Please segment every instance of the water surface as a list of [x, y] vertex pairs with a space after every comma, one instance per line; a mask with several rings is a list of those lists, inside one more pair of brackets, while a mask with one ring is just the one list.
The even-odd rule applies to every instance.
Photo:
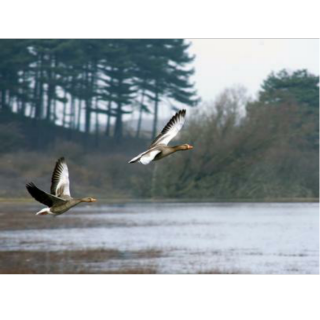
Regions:
[[[129, 203], [112, 205], [79, 207], [57, 218], [32, 215], [40, 208], [35, 205], [25, 207], [17, 211], [18, 205], [13, 208], [0, 207], [0, 215], [9, 210], [13, 222], [15, 215], [21, 217], [24, 210], [29, 217], [14, 228], [6, 226], [0, 228], [0, 251], [41, 251], [92, 250], [106, 249], [120, 251], [122, 255], [103, 261], [85, 261], [87, 267], [92, 271], [107, 270], [111, 271], [123, 268], [151, 266], [159, 273], [245, 273], [274, 274], [304, 273], [319, 274], [319, 203], [160, 203]], [[136, 257], [134, 253], [143, 251], [151, 253]], [[32, 227], [34, 222], [42, 224]]]

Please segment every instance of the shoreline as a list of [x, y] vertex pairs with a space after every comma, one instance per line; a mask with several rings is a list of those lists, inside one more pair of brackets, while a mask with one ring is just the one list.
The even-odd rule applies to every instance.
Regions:
[[[164, 198], [162, 199], [158, 198], [154, 199], [150, 198], [143, 198], [139, 199], [135, 198], [115, 198], [111, 199], [98, 197], [98, 204], [103, 203], [101, 204], [134, 203], [190, 203], [319, 203], [319, 198], [281, 198], [259, 199], [197, 199], [179, 199]], [[24, 204], [37, 204], [34, 199], [24, 198], [0, 198], [0, 204], [15, 204], [19, 203]]]

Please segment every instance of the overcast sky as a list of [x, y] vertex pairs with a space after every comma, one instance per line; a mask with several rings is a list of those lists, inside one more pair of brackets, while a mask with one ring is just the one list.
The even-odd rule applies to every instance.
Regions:
[[194, 64], [196, 73], [193, 79], [196, 83], [196, 87], [200, 96], [204, 101], [213, 100], [224, 88], [239, 84], [245, 86], [252, 97], [259, 89], [261, 83], [271, 71], [278, 71], [284, 68], [289, 70], [306, 69], [315, 74], [319, 75], [319, 39], [189, 39], [192, 44], [190, 48], [190, 53], [197, 55]]

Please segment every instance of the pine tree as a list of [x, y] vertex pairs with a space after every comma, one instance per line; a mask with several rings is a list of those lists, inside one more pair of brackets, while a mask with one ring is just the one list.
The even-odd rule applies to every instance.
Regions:
[[[45, 121], [56, 125], [60, 124], [73, 130], [84, 130], [88, 136], [94, 128], [98, 136], [100, 115], [107, 115], [106, 135], [111, 136], [111, 124], [114, 124], [114, 137], [117, 141], [121, 141], [123, 134], [123, 116], [138, 110], [139, 118], [136, 136], [139, 137], [144, 113], [154, 113], [153, 135], [156, 135], [159, 109], [168, 101], [172, 105], [176, 102], [188, 105], [193, 105], [197, 102], [194, 86], [188, 81], [193, 72], [188, 66], [194, 59], [187, 54], [189, 46], [184, 40], [174, 39], [148, 39], [144, 40], [134, 39], [86, 39], [82, 40], [66, 39], [33, 39], [31, 40], [1, 40], [0, 53], [0, 110], [4, 112], [12, 112], [35, 119], [35, 121]], [[84, 118], [84, 129], [80, 124]], [[90, 116], [95, 113], [95, 117]]]
[[[105, 84], [103, 96], [108, 99], [108, 113], [109, 117], [114, 114], [115, 118], [114, 138], [118, 141], [122, 140], [123, 132], [123, 115], [133, 112], [131, 110], [125, 109], [133, 100], [136, 91], [133, 80], [133, 72], [134, 66], [130, 55], [135, 49], [134, 44], [135, 46], [134, 40], [112, 40], [108, 45], [108, 52], [105, 51], [106, 56], [105, 63], [105, 67], [103, 71], [105, 76], [104, 83]], [[109, 122], [108, 131], [110, 128], [110, 124]], [[111, 108], [113, 104], [115, 108]]]
[[[189, 56], [187, 52], [190, 45], [179, 39], [164, 39], [158, 40], [153, 39], [149, 40], [139, 40], [139, 43], [143, 50], [139, 51], [134, 61], [137, 66], [137, 85], [144, 97], [147, 97], [154, 105], [153, 110], [154, 116], [152, 137], [157, 134], [157, 129], [159, 106], [161, 102], [164, 98], [182, 103], [191, 106], [196, 105], [198, 101], [194, 89], [194, 85], [189, 83], [189, 77], [195, 72], [191, 69], [186, 69], [187, 65], [192, 62], [194, 58]], [[148, 109], [144, 103], [145, 99], [141, 99], [141, 105], [140, 109], [148, 111]]]
[[293, 99], [303, 106], [311, 110], [318, 111], [319, 107], [319, 77], [309, 73], [307, 70], [297, 70], [290, 74], [287, 70], [282, 70], [277, 73], [271, 73], [263, 83], [261, 87], [260, 96], [260, 100], [267, 104], [274, 103], [280, 103], [285, 99], [289, 98]]
[[25, 44], [29, 43], [29, 40], [22, 40], [2, 39], [0, 47], [0, 108], [3, 111], [13, 111], [13, 102], [16, 101], [20, 107], [20, 113], [22, 107], [23, 111], [25, 106], [22, 102], [29, 100], [28, 88], [29, 82], [29, 70], [28, 66], [32, 60], [32, 58]]

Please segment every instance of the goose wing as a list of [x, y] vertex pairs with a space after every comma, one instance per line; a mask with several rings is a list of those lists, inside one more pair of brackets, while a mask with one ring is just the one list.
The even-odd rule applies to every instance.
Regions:
[[45, 192], [36, 187], [33, 183], [28, 183], [26, 186], [27, 189], [30, 194], [34, 199], [43, 204], [49, 207], [49, 208], [53, 206], [53, 205], [57, 205], [65, 203], [66, 202], [62, 199], [58, 198], [55, 196], [51, 194]]
[[66, 163], [64, 157], [63, 157], [57, 160], [52, 176], [51, 183], [51, 194], [57, 197], [65, 198], [67, 199], [71, 198], [70, 191], [69, 173], [67, 164]]
[[184, 109], [176, 113], [170, 120], [163, 129], [162, 131], [155, 139], [152, 143], [150, 147], [151, 148], [159, 144], [162, 144], [167, 145], [178, 133], [181, 129], [184, 124], [185, 120], [186, 110]]

